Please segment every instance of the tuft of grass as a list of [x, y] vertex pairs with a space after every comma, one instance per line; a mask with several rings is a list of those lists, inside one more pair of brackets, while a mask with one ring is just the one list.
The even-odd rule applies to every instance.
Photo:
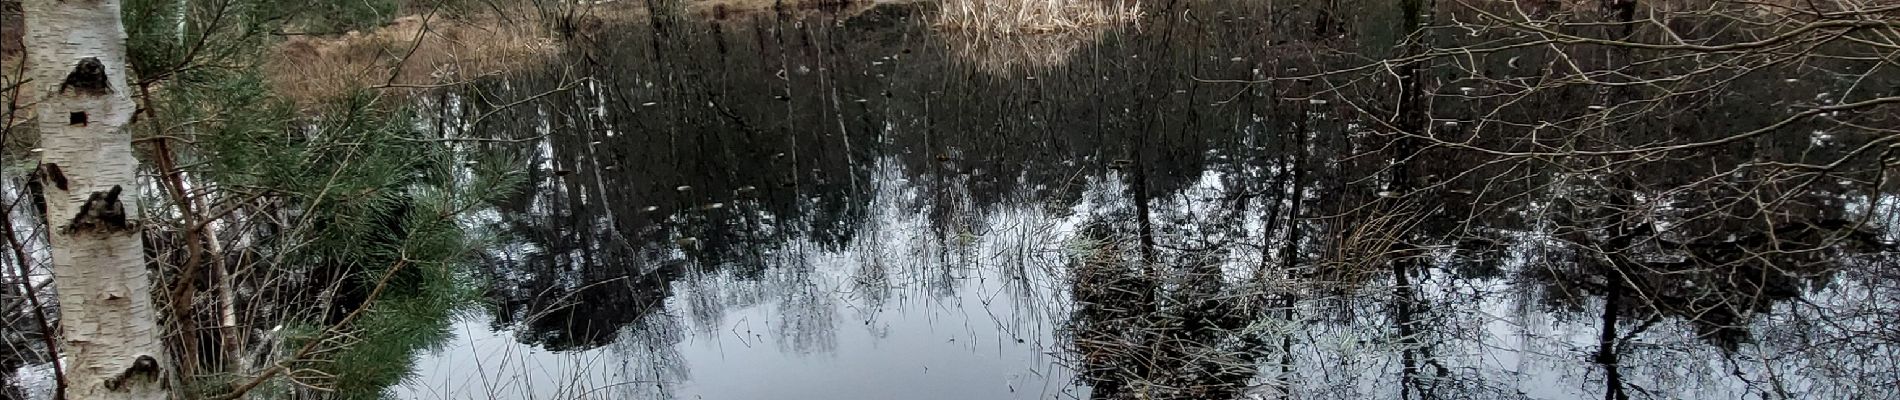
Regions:
[[946, 31], [963, 31], [999, 35], [1068, 32], [1132, 22], [1140, 16], [1140, 6], [1138, 0], [1134, 3], [1117, 0], [1107, 4], [1085, 0], [945, 0], [933, 22], [937, 28]]
[[1347, 291], [1361, 287], [1366, 281], [1389, 271], [1389, 265], [1402, 259], [1424, 257], [1426, 250], [1411, 243], [1405, 235], [1413, 230], [1429, 214], [1413, 199], [1404, 199], [1396, 202], [1384, 203], [1368, 207], [1353, 219], [1342, 218], [1329, 226], [1327, 251], [1317, 262], [1312, 273], [1313, 284], [1324, 289]]
[[931, 24], [942, 33], [952, 53], [985, 73], [1000, 76], [1013, 76], [1021, 72], [1044, 70], [1064, 65], [1077, 50], [1099, 40], [1108, 27], [1135, 22], [1141, 16], [1139, 2], [1116, 0], [1106, 3], [1083, 0], [944, 0]]

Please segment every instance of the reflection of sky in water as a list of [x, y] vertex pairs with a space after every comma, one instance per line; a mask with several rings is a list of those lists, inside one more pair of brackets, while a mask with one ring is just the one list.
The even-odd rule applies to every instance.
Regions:
[[[893, 162], [882, 162], [868, 184], [878, 190], [857, 240], [838, 252], [805, 242], [782, 243], [764, 254], [769, 268], [758, 278], [739, 279], [730, 272], [690, 273], [676, 282], [664, 310], [624, 327], [615, 343], [586, 351], [551, 353], [514, 342], [508, 332], [489, 332], [481, 315], [461, 322], [450, 348], [418, 361], [419, 377], [397, 392], [404, 398], [458, 398], [940, 399], [1086, 398], [1088, 389], [1077, 385], [1063, 328], [1071, 309], [1066, 280], [1078, 225], [1127, 206], [1126, 186], [1112, 174], [1076, 177], [1081, 200], [1070, 209], [1053, 212], [1033, 201], [977, 211], [963, 192], [931, 192], [906, 177]], [[1268, 349], [1247, 392], [1262, 399], [1289, 389], [1299, 398], [1384, 398], [1397, 396], [1403, 351], [1420, 353], [1421, 379], [1442, 395], [1464, 398], [1598, 398], [1603, 390], [1605, 369], [1592, 361], [1600, 331], [1601, 297], [1584, 299], [1581, 311], [1553, 311], [1536, 298], [1548, 285], [1511, 272], [1494, 277], [1459, 277], [1447, 269], [1457, 256], [1445, 252], [1417, 282], [1420, 302], [1415, 342], [1397, 340], [1390, 310], [1391, 283], [1371, 281], [1349, 295], [1303, 298], [1290, 320], [1275, 312], [1246, 329], [1289, 339], [1291, 365], [1282, 365], [1281, 348]], [[1869, 396], [1859, 379], [1892, 375], [1889, 346], [1827, 347], [1852, 338], [1847, 329], [1878, 330], [1881, 319], [1859, 319], [1854, 327], [1813, 326], [1817, 320], [1881, 311], [1875, 277], [1847, 273], [1800, 304], [1785, 303], [1750, 323], [1758, 341], [1727, 355], [1697, 336], [1694, 326], [1675, 318], [1619, 321], [1621, 375], [1638, 398], [1760, 398], [1765, 384], [1798, 393]], [[1238, 212], [1221, 204], [1232, 183], [1210, 170], [1179, 194], [1153, 199], [1161, 246], [1179, 248], [1196, 242], [1258, 242], [1259, 206]], [[1505, 272], [1550, 267], [1547, 235], [1518, 231], [1500, 256]], [[1223, 270], [1236, 282], [1260, 259], [1252, 249], [1224, 249]], [[934, 228], [927, 215], [932, 208], [953, 207], [955, 221]]]
[[[630, 29], [626, 49], [566, 103], [519, 113], [521, 132], [568, 134], [535, 143], [540, 168], [568, 178], [538, 180], [528, 210], [547, 213], [561, 234], [616, 239], [652, 234], [633, 221], [653, 217], [661, 246], [688, 236], [746, 250], [741, 265], [694, 266], [668, 284], [663, 311], [625, 325], [614, 343], [584, 351], [548, 354], [515, 342], [514, 334], [489, 332], [483, 315], [462, 323], [458, 343], [419, 362], [420, 377], [398, 393], [417, 398], [496, 398], [920, 399], [1088, 398], [1077, 382], [1070, 325], [1084, 307], [1071, 301], [1070, 269], [1082, 253], [1075, 234], [1089, 224], [1133, 224], [1130, 177], [1111, 166], [1129, 157], [1129, 147], [1149, 147], [1154, 231], [1163, 261], [1213, 260], [1227, 283], [1210, 296], [1243, 295], [1264, 262], [1271, 284], [1299, 295], [1290, 313], [1264, 312], [1237, 334], [1208, 335], [1226, 341], [1251, 334], [1264, 340], [1246, 396], [1339, 399], [1431, 396], [1475, 399], [1604, 398], [1607, 369], [1593, 360], [1600, 346], [1605, 295], [1581, 281], [1604, 274], [1579, 263], [1562, 217], [1604, 196], [1609, 176], [1559, 171], [1525, 172], [1526, 186], [1490, 186], [1489, 178], [1518, 179], [1520, 170], [1462, 170], [1465, 156], [1376, 161], [1359, 146], [1380, 145], [1368, 124], [1343, 117], [1325, 101], [1235, 103], [1228, 90], [1200, 91], [1176, 71], [1191, 64], [1200, 76], [1262, 75], [1262, 68], [1310, 67], [1291, 60], [1255, 65], [1282, 55], [1253, 41], [1257, 25], [1191, 22], [1182, 36], [1112, 36], [1055, 73], [1012, 79], [964, 76], [908, 24], [884, 25], [911, 13], [885, 6], [880, 17], [810, 25], [801, 41], [777, 43], [767, 22], [667, 33]], [[1890, 257], [1868, 256], [1768, 312], [1739, 311], [1752, 339], [1728, 353], [1696, 335], [1702, 327], [1667, 312], [1651, 321], [1639, 305], [1617, 313], [1618, 371], [1633, 398], [1776, 398], [1890, 398], [1877, 383], [1895, 380], [1893, 337], [1870, 340], [1864, 334], [1892, 331], [1893, 283], [1870, 271], [1892, 267]], [[1339, 231], [1367, 220], [1330, 213], [1398, 201], [1384, 169], [1389, 161], [1440, 174], [1473, 173], [1417, 200], [1420, 209], [1453, 212], [1414, 236], [1427, 255], [1415, 278], [1414, 337], [1400, 338], [1394, 278], [1382, 268], [1335, 293], [1304, 289], [1305, 280], [1277, 278], [1289, 225], [1301, 232], [1299, 268], [1327, 261]], [[1691, 229], [1680, 214], [1700, 208], [1698, 192], [1665, 190], [1631, 195], [1657, 207], [1652, 217], [1660, 230]], [[586, 259], [585, 245], [625, 260], [695, 260], [678, 249], [629, 251], [583, 239], [550, 244], [573, 260]], [[1305, 160], [1306, 196], [1292, 200], [1293, 184], [1280, 185], [1288, 158]], [[1664, 164], [1628, 172], [1663, 188], [1679, 185]], [[567, 290], [601, 278], [575, 272], [528, 289]], [[1304, 206], [1297, 218], [1276, 214], [1279, 230], [1264, 238], [1270, 208]], [[1416, 362], [1415, 390], [1401, 392], [1407, 352]], [[1875, 222], [1895, 225], [1894, 199], [1884, 199]], [[1169, 131], [1133, 145], [1123, 132]], [[1868, 212], [1867, 200], [1846, 196], [1850, 215]], [[757, 185], [760, 196], [726, 196], [743, 185]], [[1468, 249], [1457, 234], [1491, 242]], [[1203, 45], [1218, 56], [1176, 50]], [[752, 237], [782, 240], [754, 247]]]
[[[1281, 94], [1271, 84], [1252, 87], [1257, 103], [1177, 73], [1191, 65], [1197, 77], [1255, 76], [1306, 66], [1265, 44], [1283, 24], [1191, 22], [1177, 35], [1112, 35], [1076, 55], [1065, 71], [1000, 79], [989, 75], [962, 76], [920, 26], [887, 19], [913, 14], [886, 6], [884, 16], [799, 26], [796, 31], [764, 19], [734, 25], [681, 24], [671, 34], [632, 26], [592, 82], [490, 122], [539, 139], [524, 153], [538, 173], [522, 209], [564, 236], [550, 243], [518, 240], [491, 250], [506, 255], [548, 252], [550, 269], [646, 270], [693, 257], [674, 247], [659, 252], [627, 251], [654, 226], [663, 237], [654, 243], [682, 243], [684, 234], [722, 235], [741, 246], [751, 237], [708, 227], [707, 220], [758, 231], [757, 238], [803, 237], [748, 249], [745, 264], [685, 267], [681, 276], [664, 275], [663, 311], [588, 309], [574, 313], [621, 327], [613, 342], [586, 350], [551, 352], [521, 343], [516, 332], [490, 330], [491, 315], [467, 316], [446, 349], [421, 359], [411, 383], [393, 390], [401, 398], [1007, 399], [1088, 397], [1071, 367], [1077, 358], [1066, 328], [1079, 307], [1069, 291], [1079, 227], [1098, 222], [1131, 225], [1130, 182], [1118, 169], [1129, 147], [1145, 147], [1159, 197], [1151, 200], [1157, 242], [1165, 260], [1214, 259], [1229, 285], [1203, 298], [1256, 289], [1243, 286], [1263, 264], [1278, 266], [1287, 228], [1265, 237], [1268, 204], [1304, 204], [1302, 216], [1278, 215], [1305, 235], [1299, 249], [1305, 267], [1335, 249], [1321, 236], [1361, 221], [1314, 216], [1386, 198], [1385, 163], [1357, 146], [1380, 145], [1366, 124], [1327, 108], [1328, 100], [1265, 101]], [[1400, 398], [1406, 352], [1417, 359], [1418, 385], [1446, 398], [1604, 398], [1606, 369], [1592, 360], [1598, 350], [1604, 296], [1531, 272], [1578, 268], [1557, 220], [1574, 197], [1601, 196], [1607, 176], [1547, 171], [1523, 196], [1452, 181], [1444, 192], [1426, 195], [1427, 208], [1496, 201], [1498, 208], [1464, 223], [1500, 246], [1476, 253], [1430, 248], [1416, 285], [1415, 337], [1400, 338], [1390, 271], [1378, 271], [1341, 294], [1300, 292], [1290, 313], [1264, 312], [1243, 329], [1266, 339], [1246, 393], [1252, 398]], [[1778, 302], [1766, 314], [1745, 310], [1751, 340], [1730, 354], [1698, 337], [1698, 327], [1675, 314], [1649, 320], [1635, 310], [1617, 316], [1622, 380], [1635, 398], [1900, 398], [1889, 383], [1900, 379], [1891, 255], [1856, 257], [1795, 301]], [[1694, 190], [1633, 193], [1634, 200], [1656, 205], [1654, 221], [1663, 231], [1683, 222], [1680, 214], [1701, 206]], [[1880, 226], [1900, 226], [1899, 198], [1820, 194]], [[551, 280], [520, 287], [568, 293], [603, 277], [532, 269], [500, 271], [505, 281]], [[1286, 173], [1285, 158], [1306, 158], [1307, 196], [1257, 192]], [[727, 196], [742, 187], [797, 198], [775, 206], [811, 212], [759, 212], [761, 195]], [[1468, 167], [1462, 157], [1424, 158], [1417, 166]], [[591, 336], [564, 331], [568, 347], [599, 346]], [[1545, 292], [1572, 289], [1575, 304], [1552, 305]], [[443, 106], [452, 115], [479, 105], [453, 96]], [[468, 221], [488, 225], [514, 216], [481, 211]], [[1645, 168], [1628, 172], [1645, 180], [1682, 171]], [[1458, 237], [1417, 238], [1425, 246], [1449, 247]], [[1831, 133], [1801, 140], [1815, 147], [1842, 140]], [[1163, 131], [1157, 142], [1124, 143], [1143, 133]], [[1500, 271], [1472, 274], [1464, 264], [1492, 264]], [[653, 293], [606, 299], [636, 305]], [[799, 33], [800, 40], [783, 41], [767, 33]], [[737, 212], [743, 223], [707, 217]], [[1900, 240], [1900, 230], [1887, 229], [1887, 241]]]
[[590, 398], [825, 399], [985, 399], [1070, 397], [1073, 379], [1054, 356], [1061, 347], [1055, 334], [1063, 296], [1049, 274], [1064, 250], [1059, 242], [1045, 241], [1064, 225], [1044, 214], [1025, 210], [998, 212], [977, 225], [987, 227], [983, 235], [952, 233], [940, 238], [927, 226], [923, 214], [908, 211], [920, 195], [894, 175], [884, 174], [872, 222], [851, 248], [831, 253], [807, 243], [788, 243], [767, 262], [773, 265], [757, 280], [736, 279], [727, 273], [693, 275], [673, 284], [678, 292], [667, 301], [665, 310], [626, 327], [613, 345], [584, 351], [552, 353], [515, 342], [507, 332], [489, 332], [483, 315], [459, 321], [451, 348], [418, 361], [418, 379], [397, 391], [403, 398], [570, 398], [585, 392]]

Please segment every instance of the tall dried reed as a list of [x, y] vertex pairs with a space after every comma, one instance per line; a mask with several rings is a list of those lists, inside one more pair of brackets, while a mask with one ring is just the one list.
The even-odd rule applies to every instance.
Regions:
[[992, 34], [1010, 34], [1066, 32], [1134, 21], [1139, 15], [1139, 3], [1116, 0], [1105, 2], [1085, 0], [944, 0], [933, 23], [940, 29], [947, 31], [970, 31]]
[[1044, 70], [1066, 64], [1077, 49], [1096, 42], [1108, 27], [1133, 23], [1140, 15], [1138, 0], [1101, 2], [1088, 0], [945, 0], [932, 21], [958, 59], [972, 64], [979, 70], [997, 76], [1012, 76], [1020, 72]]

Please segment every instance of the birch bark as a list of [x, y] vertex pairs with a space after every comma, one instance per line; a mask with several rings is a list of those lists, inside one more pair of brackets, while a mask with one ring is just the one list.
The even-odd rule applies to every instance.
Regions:
[[68, 398], [79, 400], [118, 399], [165, 400], [169, 386], [165, 356], [138, 229], [136, 166], [127, 127], [136, 111], [126, 79], [125, 31], [120, 18], [120, 0], [25, 0], [25, 45], [29, 67], [28, 76], [39, 102], [34, 106], [42, 147], [40, 177], [45, 187], [52, 267], [62, 315], [60, 329]]

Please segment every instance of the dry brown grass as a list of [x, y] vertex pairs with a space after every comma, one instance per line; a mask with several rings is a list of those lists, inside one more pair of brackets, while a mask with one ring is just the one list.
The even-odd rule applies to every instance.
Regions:
[[1078, 0], [945, 0], [931, 23], [940, 31], [952, 54], [981, 71], [998, 76], [1012, 76], [1065, 65], [1077, 50], [1098, 40], [1108, 28], [1133, 23], [1140, 17], [1139, 0], [1131, 2], [1118, 0], [1107, 3]]
[[452, 20], [409, 15], [375, 30], [330, 37], [294, 37], [279, 45], [265, 63], [265, 71], [278, 94], [302, 102], [333, 98], [358, 87], [425, 87], [464, 81], [531, 65], [559, 53], [559, 48], [546, 24], [517, 22], [509, 23], [492, 16], [472, 16]]
[[1105, 3], [1086, 0], [944, 0], [933, 22], [936, 27], [945, 31], [962, 31], [993, 34], [1030, 34], [1078, 31], [1131, 22], [1138, 18], [1140, 13], [1139, 0], [1131, 2], [1117, 0]]
[[[561, 53], [560, 37], [566, 34], [583, 36], [624, 23], [637, 23], [653, 13], [645, 1], [620, 0], [569, 6], [578, 8], [553, 13], [550, 18], [570, 18], [564, 23], [534, 20], [533, 15], [548, 15], [529, 10], [508, 10], [511, 19], [488, 13], [452, 18], [411, 15], [372, 30], [325, 37], [298, 36], [281, 43], [266, 62], [265, 70], [278, 94], [303, 103], [339, 96], [360, 87], [372, 87], [421, 89], [457, 83], [549, 62]], [[870, 0], [660, 0], [662, 12], [705, 17], [756, 12], [830, 9], [869, 8]], [[570, 32], [557, 32], [553, 27], [566, 27]]]

